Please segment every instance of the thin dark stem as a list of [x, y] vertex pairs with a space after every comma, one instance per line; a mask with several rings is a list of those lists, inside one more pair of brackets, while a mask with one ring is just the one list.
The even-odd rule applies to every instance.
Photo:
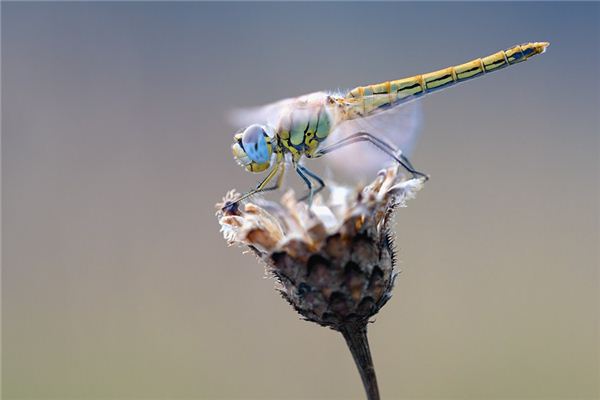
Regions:
[[345, 339], [356, 364], [360, 374], [367, 396], [367, 400], [378, 400], [380, 399], [374, 366], [372, 360], [367, 337], [366, 325], [361, 324], [359, 325], [351, 325], [342, 327], [339, 329]]

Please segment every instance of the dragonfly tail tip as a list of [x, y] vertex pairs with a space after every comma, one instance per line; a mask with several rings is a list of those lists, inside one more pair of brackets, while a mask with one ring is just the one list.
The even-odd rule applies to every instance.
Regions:
[[541, 54], [545, 52], [546, 50], [546, 48], [551, 44], [548, 42], [539, 42], [535, 44], [538, 49], [538, 53]]

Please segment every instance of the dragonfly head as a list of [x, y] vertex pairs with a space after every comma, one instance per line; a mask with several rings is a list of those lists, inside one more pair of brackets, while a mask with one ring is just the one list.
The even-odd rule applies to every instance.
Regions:
[[268, 135], [273, 130], [266, 126], [255, 124], [249, 126], [241, 132], [235, 134], [232, 149], [236, 161], [247, 170], [251, 172], [260, 172], [264, 171], [270, 167], [274, 144], [276, 145], [274, 135]]

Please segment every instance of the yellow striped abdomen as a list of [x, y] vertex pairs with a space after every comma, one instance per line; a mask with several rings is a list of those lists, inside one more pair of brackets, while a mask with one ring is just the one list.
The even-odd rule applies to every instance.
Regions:
[[485, 74], [526, 60], [536, 55], [544, 52], [549, 43], [545, 42], [538, 42], [519, 45], [513, 47], [482, 58], [475, 59], [466, 63], [424, 74], [387, 82], [358, 87], [352, 90], [346, 95], [345, 100], [349, 105], [347, 117], [352, 118], [366, 116], [375, 111], [396, 105], [411, 100], [415, 98]]

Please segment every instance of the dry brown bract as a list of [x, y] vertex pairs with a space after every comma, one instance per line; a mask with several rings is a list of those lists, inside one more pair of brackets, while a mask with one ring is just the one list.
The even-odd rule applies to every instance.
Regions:
[[242, 208], [235, 208], [224, 211], [220, 208], [239, 195], [233, 191], [227, 194], [217, 213], [225, 239], [231, 244], [243, 244], [252, 249], [267, 265], [267, 270], [279, 280], [281, 294], [306, 319], [340, 331], [347, 325], [365, 326], [370, 317], [376, 314], [390, 297], [395, 277], [393, 244], [388, 225], [395, 206], [404, 206], [407, 200], [413, 198], [423, 185], [423, 179], [402, 180], [397, 167], [381, 171], [370, 185], [354, 190], [344, 187], [330, 186], [331, 193], [326, 202], [318, 195], [310, 209], [305, 203], [296, 201], [293, 192], [287, 192], [279, 203], [259, 199], [254, 203], [248, 203]]

